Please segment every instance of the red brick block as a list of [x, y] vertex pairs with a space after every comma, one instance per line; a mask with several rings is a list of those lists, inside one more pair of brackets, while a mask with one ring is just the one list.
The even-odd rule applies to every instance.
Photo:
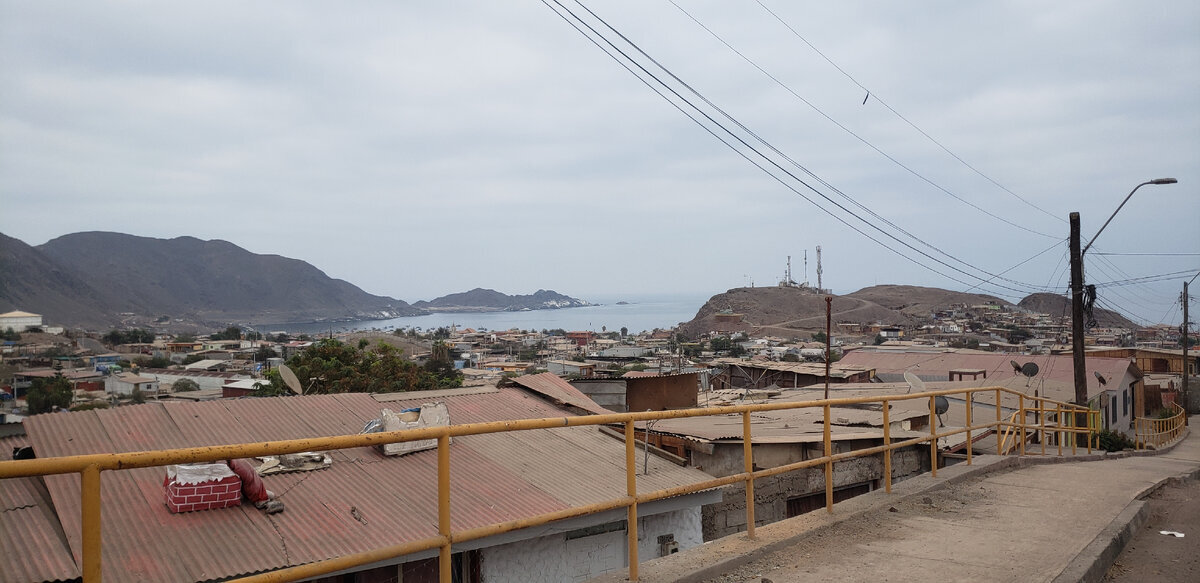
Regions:
[[202, 467], [198, 466], [170, 466], [164, 484], [166, 505], [171, 512], [178, 513], [220, 508], [241, 505], [241, 479], [223, 464], [207, 464]]

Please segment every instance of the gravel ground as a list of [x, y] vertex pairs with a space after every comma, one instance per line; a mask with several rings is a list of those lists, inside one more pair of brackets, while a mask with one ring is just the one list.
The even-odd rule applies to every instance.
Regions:
[[[1115, 583], [1168, 582], [1200, 582], [1200, 480], [1189, 480], [1164, 486], [1149, 498], [1151, 517], [1146, 526], [1139, 530], [1105, 576], [1104, 581]], [[1160, 534], [1160, 530], [1184, 533], [1183, 538]]]

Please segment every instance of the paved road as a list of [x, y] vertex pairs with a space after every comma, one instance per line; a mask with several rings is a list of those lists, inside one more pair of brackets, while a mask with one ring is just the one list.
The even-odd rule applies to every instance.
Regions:
[[[976, 469], [959, 465], [939, 471], [939, 478], [924, 476], [898, 484], [891, 496], [879, 491], [838, 504], [832, 517], [823, 511], [759, 528], [759, 541], [749, 541], [742, 533], [642, 565], [642, 581], [710, 581], [714, 583], [757, 582], [767, 578], [774, 583], [809, 583], [813, 581], [1053, 581], [1067, 570], [1090, 566], [1100, 554], [1094, 541], [1106, 542], [1114, 537], [1105, 531], [1115, 522], [1126, 521], [1142, 503], [1138, 501], [1166, 479], [1200, 472], [1200, 436], [1191, 434], [1170, 451], [1158, 455], [1031, 465], [999, 470], [1013, 461], [993, 456], [979, 456]], [[1064, 579], [1079, 580], [1079, 574]]]

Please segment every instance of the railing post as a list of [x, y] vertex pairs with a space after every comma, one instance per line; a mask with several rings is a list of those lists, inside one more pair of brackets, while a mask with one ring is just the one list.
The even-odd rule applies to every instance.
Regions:
[[745, 488], [746, 496], [746, 506], [747, 534], [749, 539], [755, 539], [755, 511], [754, 504], [755, 500], [754, 493], [753, 459], [751, 435], [751, 415], [749, 411], [743, 411], [743, 450], [745, 471], [747, 475]]
[[1025, 445], [1026, 441], [1026, 414], [1023, 394], [1018, 394], [1018, 408], [1020, 435], [1019, 440], [1019, 455], [1023, 458], [1026, 454], [1026, 449]]
[[892, 450], [890, 446], [891, 441], [890, 430], [890, 420], [889, 413], [890, 405], [887, 399], [882, 401], [883, 407], [883, 420], [884, 444], [886, 448], [884, 454], [884, 469], [885, 491], [891, 494], [892, 482], [892, 473], [891, 469], [892, 461]]
[[81, 472], [81, 501], [82, 511], [81, 520], [82, 542], [82, 574], [84, 583], [99, 583], [102, 579], [102, 564], [101, 560], [102, 546], [101, 519], [101, 471], [97, 465], [90, 465]]
[[824, 408], [824, 451], [826, 460], [825, 465], [825, 489], [827, 512], [833, 513], [833, 463], [831, 459], [832, 453], [831, 428], [831, 406], [825, 403]]
[[636, 466], [634, 420], [625, 421], [626, 468], [627, 488], [627, 496], [631, 499], [627, 508], [627, 540], [629, 563], [629, 581], [638, 581], [638, 558], [637, 509]]
[[1078, 416], [1077, 410], [1072, 409], [1068, 417], [1068, 421], [1070, 430], [1068, 436], [1070, 440], [1071, 448], [1071, 452], [1073, 456], [1077, 453], [1076, 448], [1077, 446], [1078, 430], [1076, 423]]
[[971, 465], [973, 457], [972, 437], [971, 426], [972, 428], [973, 391], [966, 391], [966, 421], [967, 429], [966, 434], [967, 446], [967, 465]]
[[1041, 455], [1046, 455], [1046, 446], [1045, 442], [1046, 436], [1046, 414], [1047, 410], [1044, 397], [1038, 399], [1038, 413], [1039, 431], [1038, 435], [1041, 448]]
[[937, 457], [936, 416], [936, 398], [931, 396], [929, 399], [929, 414], [930, 436], [931, 474], [932, 478], [937, 476], [937, 469], [938, 461]]
[[438, 511], [439, 533], [443, 538], [443, 542], [439, 550], [439, 583], [452, 583], [450, 498], [449, 435], [440, 435], [437, 440], [438, 460], [438, 498], [439, 502]]
[[1056, 404], [1056, 429], [1055, 433], [1058, 452], [1058, 456], [1061, 457], [1063, 453], [1062, 448], [1062, 420], [1063, 420], [1061, 404]]

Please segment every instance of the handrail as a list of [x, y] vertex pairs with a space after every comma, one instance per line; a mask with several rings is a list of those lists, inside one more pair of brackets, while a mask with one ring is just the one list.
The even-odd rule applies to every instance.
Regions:
[[[101, 581], [100, 481], [102, 472], [167, 465], [370, 446], [430, 439], [437, 439], [438, 469], [438, 536], [236, 579], [243, 582], [282, 582], [310, 578], [429, 549], [439, 549], [440, 580], [449, 583], [451, 548], [454, 544], [560, 520], [626, 507], [629, 551], [629, 580], [637, 580], [637, 504], [697, 492], [745, 481], [747, 498], [747, 536], [754, 538], [754, 480], [798, 469], [824, 465], [827, 510], [833, 512], [832, 485], [834, 462], [876, 454], [884, 455], [886, 491], [891, 492], [891, 459], [893, 450], [929, 442], [931, 475], [938, 473], [938, 439], [966, 432], [967, 464], [972, 464], [972, 431], [987, 430], [1010, 433], [1020, 430], [1023, 436], [1031, 426], [1044, 433], [1048, 431], [1043, 414], [1039, 425], [1028, 424], [1025, 411], [1054, 411], [1059, 415], [1094, 414], [1085, 407], [1038, 397], [1035, 408], [1025, 409], [1025, 395], [1002, 386], [928, 391], [917, 393], [644, 412], [484, 422], [377, 433], [151, 451], [84, 455], [0, 462], [0, 479], [73, 473], [81, 474], [82, 579], [87, 583]], [[503, 432], [622, 423], [625, 435], [627, 491], [624, 497], [525, 518], [458, 531], [450, 527], [450, 437]], [[745, 469], [743, 473], [650, 492], [637, 492], [634, 423], [644, 421], [732, 414], [742, 415]], [[750, 413], [817, 407], [824, 409], [824, 453], [821, 457], [772, 468], [753, 470]], [[836, 406], [880, 403], [884, 414], [883, 445], [833, 454], [830, 433], [830, 409]], [[935, 397], [963, 394], [969, 406], [975, 393], [984, 391], [995, 394], [996, 420], [974, 425], [969, 414], [966, 427], [939, 432], [936, 420]], [[899, 441], [891, 440], [889, 412], [892, 401], [929, 399], [929, 435]], [[1093, 427], [1062, 427], [1060, 422], [1054, 429], [1061, 446], [1061, 433], [1069, 434], [1074, 451], [1075, 436], [1086, 433], [1089, 452], [1094, 431]], [[1017, 394], [1021, 407], [1008, 421], [1002, 421], [1000, 400], [1003, 393]]]
[[1176, 403], [1170, 403], [1172, 414], [1166, 418], [1145, 418], [1139, 417], [1135, 418], [1136, 449], [1146, 449], [1149, 445], [1158, 448], [1171, 442], [1180, 436], [1186, 423], [1186, 412], [1183, 407]]

